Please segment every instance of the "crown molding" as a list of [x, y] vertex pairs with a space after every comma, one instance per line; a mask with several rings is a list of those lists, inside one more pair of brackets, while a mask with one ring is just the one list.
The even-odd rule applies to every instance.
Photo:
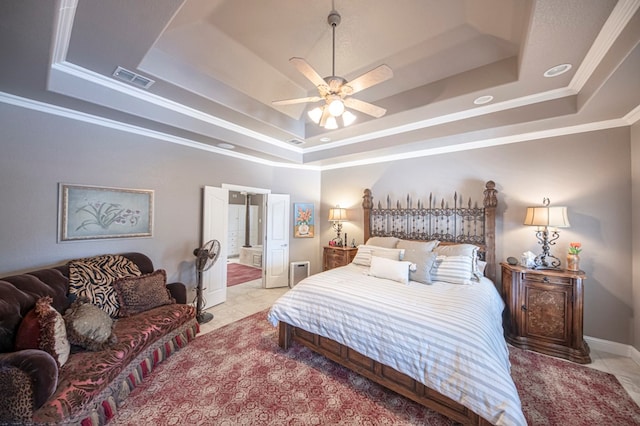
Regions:
[[582, 89], [595, 70], [633, 16], [640, 7], [640, 0], [619, 0], [615, 6], [611, 14], [603, 26], [583, 61], [574, 75], [568, 87], [578, 92]]

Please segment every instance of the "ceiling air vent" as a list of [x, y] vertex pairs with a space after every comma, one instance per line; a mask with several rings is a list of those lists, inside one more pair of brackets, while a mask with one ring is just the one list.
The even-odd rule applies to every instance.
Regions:
[[296, 139], [292, 139], [287, 142], [294, 145], [301, 145], [305, 143], [304, 141]]
[[155, 81], [131, 71], [118, 66], [116, 70], [114, 71], [113, 76], [118, 78], [124, 81], [144, 89], [148, 89]]

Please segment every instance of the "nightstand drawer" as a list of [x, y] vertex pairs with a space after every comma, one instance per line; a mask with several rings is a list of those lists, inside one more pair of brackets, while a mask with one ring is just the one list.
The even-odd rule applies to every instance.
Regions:
[[349, 264], [353, 259], [358, 249], [354, 247], [333, 247], [325, 246], [323, 253], [323, 270], [331, 269]]
[[568, 277], [555, 276], [536, 273], [523, 273], [523, 280], [528, 281], [539, 283], [545, 283], [567, 285], [572, 285], [572, 279]]

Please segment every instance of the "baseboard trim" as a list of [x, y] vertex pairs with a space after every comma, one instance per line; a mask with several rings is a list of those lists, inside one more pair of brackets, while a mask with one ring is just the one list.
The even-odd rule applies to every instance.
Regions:
[[610, 341], [588, 336], [584, 336], [584, 340], [588, 343], [591, 349], [610, 353], [631, 358], [634, 362], [640, 366], [640, 351], [633, 347], [633, 346]]

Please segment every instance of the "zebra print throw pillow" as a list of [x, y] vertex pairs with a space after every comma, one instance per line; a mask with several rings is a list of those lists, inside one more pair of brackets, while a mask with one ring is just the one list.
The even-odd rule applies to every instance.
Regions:
[[104, 255], [94, 257], [75, 260], [69, 262], [69, 293], [79, 297], [87, 297], [89, 302], [101, 308], [113, 318], [118, 318], [119, 312], [118, 298], [113, 284], [116, 280], [123, 277], [140, 276], [141, 272], [135, 263], [121, 255]]

